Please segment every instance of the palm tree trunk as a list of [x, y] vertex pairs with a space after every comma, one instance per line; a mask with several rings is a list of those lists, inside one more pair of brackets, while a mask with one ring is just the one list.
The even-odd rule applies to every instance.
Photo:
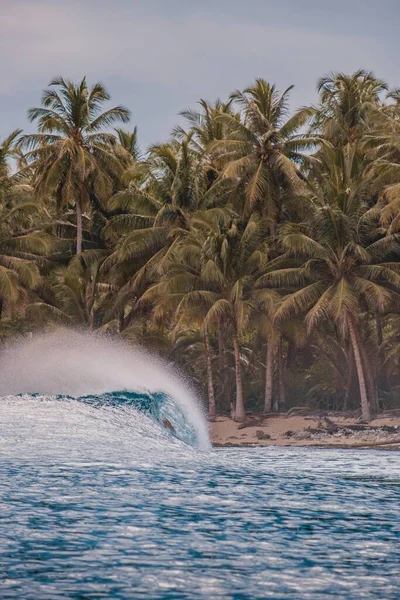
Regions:
[[120, 333], [122, 333], [125, 327], [125, 310], [123, 309], [122, 308], [119, 312], [118, 316], [118, 320], [119, 328], [118, 326], [119, 332]]
[[279, 395], [279, 404], [275, 408], [276, 411], [283, 409], [286, 403], [286, 397], [284, 381], [284, 368], [283, 353], [282, 338], [280, 338], [278, 346], [278, 373]]
[[219, 372], [218, 381], [218, 393], [220, 402], [225, 406], [226, 394], [226, 383], [225, 352], [224, 334], [223, 327], [223, 321], [219, 316], [218, 321], [218, 330], [217, 334], [218, 338], [218, 368]]
[[377, 341], [378, 347], [380, 347], [383, 341], [383, 337], [382, 322], [380, 313], [378, 309], [376, 309], [375, 312], [376, 329]]
[[354, 359], [354, 354], [351, 346], [348, 352], [349, 357], [348, 360], [349, 364], [348, 365], [348, 369], [347, 384], [345, 394], [343, 405], [343, 411], [347, 411], [349, 407], [349, 402], [352, 385], [354, 374], [354, 366], [355, 368]]
[[369, 422], [371, 419], [371, 415], [364, 373], [361, 354], [355, 328], [352, 317], [348, 316], [347, 320], [351, 342], [352, 344], [359, 385], [361, 402], [361, 411], [363, 420]]
[[240, 359], [240, 351], [238, 339], [236, 331], [234, 331], [233, 336], [234, 355], [235, 361], [235, 367], [236, 389], [236, 399], [235, 416], [234, 414], [235, 421], [244, 422], [245, 420], [245, 414], [243, 396], [242, 379], [242, 375]]
[[272, 409], [273, 380], [274, 353], [275, 345], [271, 338], [267, 345], [266, 361], [265, 376], [265, 399], [264, 410], [265, 414], [271, 413]]
[[216, 416], [216, 408], [214, 391], [213, 378], [212, 368], [211, 351], [210, 340], [207, 325], [204, 328], [204, 334], [206, 355], [207, 375], [208, 398], [209, 406], [209, 417], [210, 421], [214, 421]]
[[224, 366], [225, 357], [224, 348], [223, 325], [222, 319], [218, 317], [218, 352], [219, 368], [221, 369], [221, 373]]
[[290, 338], [288, 341], [288, 347], [286, 361], [286, 368], [290, 369], [294, 364], [296, 352], [296, 348], [294, 343]]
[[76, 200], [76, 220], [77, 232], [76, 249], [76, 253], [79, 254], [82, 252], [82, 209], [81, 205], [80, 200]]
[[375, 373], [375, 370], [372, 365], [362, 340], [358, 332], [356, 332], [362, 360], [363, 364], [364, 373], [366, 374], [366, 384], [370, 407], [371, 413], [378, 413], [378, 390]]

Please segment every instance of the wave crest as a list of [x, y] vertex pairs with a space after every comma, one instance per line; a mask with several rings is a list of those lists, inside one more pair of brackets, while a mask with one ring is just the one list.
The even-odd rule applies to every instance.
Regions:
[[41, 336], [13, 347], [3, 354], [0, 360], [0, 396], [28, 394], [46, 395], [58, 398], [72, 398], [92, 406], [131, 407], [161, 424], [167, 420], [172, 424], [177, 437], [183, 441], [204, 448], [209, 447], [207, 424], [198, 400], [186, 381], [175, 372], [172, 365], [168, 365], [141, 349], [128, 347], [115, 342], [87, 334], [72, 332], [58, 332], [53, 334]]

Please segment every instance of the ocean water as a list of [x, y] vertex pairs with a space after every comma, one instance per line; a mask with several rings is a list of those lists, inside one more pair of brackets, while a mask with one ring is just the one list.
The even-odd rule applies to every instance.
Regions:
[[[123, 392], [77, 396], [45, 394], [1, 397], [0, 402], [0, 596], [1, 600], [122, 599], [283, 599], [358, 599], [395, 600], [400, 598], [400, 454], [396, 452], [289, 448], [240, 448], [211, 449], [204, 439], [204, 428], [196, 429], [196, 423], [169, 394]], [[165, 416], [175, 425], [175, 436], [161, 424]]]

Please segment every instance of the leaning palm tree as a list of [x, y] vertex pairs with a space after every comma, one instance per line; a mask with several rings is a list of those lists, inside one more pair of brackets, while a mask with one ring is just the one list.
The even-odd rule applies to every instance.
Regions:
[[121, 173], [123, 168], [113, 151], [116, 136], [105, 131], [118, 121], [127, 122], [130, 116], [129, 111], [121, 105], [102, 111], [103, 106], [111, 98], [101, 82], [88, 89], [85, 77], [77, 84], [59, 77], [50, 82], [50, 88], [44, 91], [42, 98], [42, 107], [29, 109], [28, 114], [31, 121], [36, 121], [38, 125], [38, 133], [23, 136], [21, 141], [22, 147], [28, 150], [26, 157], [35, 174], [34, 185], [39, 196], [54, 196], [61, 207], [74, 207], [76, 219], [76, 253], [82, 252], [83, 233], [82, 229], [82, 211], [90, 205], [91, 192], [104, 203], [112, 192], [111, 170], [115, 175]]
[[284, 296], [276, 312], [277, 323], [302, 314], [310, 332], [321, 321], [328, 318], [338, 325], [344, 336], [348, 331], [354, 356], [358, 377], [361, 401], [362, 418], [368, 422], [371, 417], [370, 403], [367, 392], [366, 375], [360, 341], [361, 332], [360, 315], [367, 310], [384, 310], [393, 302], [400, 288], [400, 269], [398, 264], [384, 257], [390, 255], [390, 249], [384, 240], [378, 240], [366, 247], [360, 238], [360, 220], [358, 214], [346, 215], [338, 206], [314, 205], [307, 225], [291, 226], [282, 234], [281, 243], [285, 254], [283, 260], [292, 259], [293, 265], [275, 268], [258, 279], [258, 286], [271, 286], [292, 291]]

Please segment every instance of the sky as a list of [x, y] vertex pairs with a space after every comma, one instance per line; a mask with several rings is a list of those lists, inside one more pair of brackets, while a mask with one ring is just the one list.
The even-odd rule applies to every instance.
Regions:
[[281, 91], [294, 84], [291, 100], [293, 109], [316, 101], [316, 80], [326, 72], [335, 71], [353, 72], [361, 67], [373, 71], [395, 88], [400, 87], [398, 64], [400, 0], [211, 0], [0, 0], [0, 140], [17, 127], [29, 132], [34, 131], [34, 125], [27, 122], [27, 108], [40, 105], [41, 92], [52, 78], [58, 75], [75, 80], [87, 75], [89, 85], [100, 80], [112, 95], [112, 104], [124, 104], [132, 111], [132, 126], [137, 124], [142, 148], [167, 139], [173, 126], [180, 122], [179, 111], [195, 106], [200, 97], [209, 100], [226, 99], [233, 90], [246, 88], [258, 76], [274, 82]]

